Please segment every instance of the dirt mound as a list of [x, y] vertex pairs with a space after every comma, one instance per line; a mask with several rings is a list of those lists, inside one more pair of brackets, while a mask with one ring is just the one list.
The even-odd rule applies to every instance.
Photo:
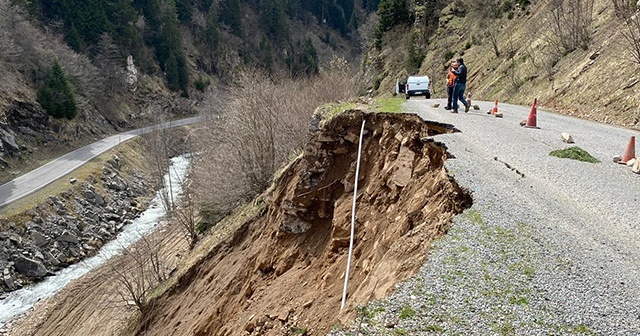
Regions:
[[[141, 335], [283, 335], [306, 331], [311, 335], [324, 334], [336, 324], [353, 316], [357, 304], [386, 295], [398, 281], [414, 273], [424, 263], [431, 241], [446, 231], [452, 217], [471, 205], [470, 196], [449, 177], [443, 165], [447, 156], [446, 148], [430, 139], [432, 135], [454, 131], [450, 126], [425, 122], [415, 115], [385, 114], [367, 114], [356, 110], [338, 115], [313, 136], [304, 153], [280, 177], [273, 192], [266, 195], [268, 210], [262, 217], [244, 226], [223, 248], [212, 251], [202, 263], [188, 272], [168, 294], [156, 302]], [[359, 133], [363, 117], [366, 121], [358, 196], [355, 246], [346, 310], [340, 314], [340, 304], [348, 247], [352, 199]]]

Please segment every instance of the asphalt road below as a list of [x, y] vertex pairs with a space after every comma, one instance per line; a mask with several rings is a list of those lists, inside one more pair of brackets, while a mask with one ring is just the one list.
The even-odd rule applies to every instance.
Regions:
[[202, 121], [202, 116], [184, 119], [171, 121], [156, 125], [117, 134], [101, 140], [71, 152], [13, 180], [0, 186], [0, 207], [2, 207], [43, 188], [49, 184], [73, 171], [92, 159], [108, 150], [113, 148], [122, 142], [143, 134], [157, 130], [170, 128], [192, 124]]
[[[612, 158], [623, 153], [632, 135], [639, 136], [638, 132], [537, 110], [539, 130], [520, 127], [519, 122], [527, 118], [531, 108], [500, 104], [499, 111], [505, 115], [501, 120], [485, 113], [493, 107], [493, 102], [472, 102], [481, 106], [480, 111], [454, 114], [444, 110], [445, 101], [415, 98], [403, 105], [406, 112], [418, 114], [425, 119], [452, 124], [462, 132], [436, 136], [435, 140], [444, 143], [455, 158], [446, 161], [447, 170], [462, 185], [473, 192], [474, 207], [455, 218], [449, 233], [434, 244], [422, 269], [414, 276], [397, 286], [397, 291], [387, 299], [369, 304], [367, 317], [356, 321], [351, 330], [370, 334], [445, 335], [640, 335], [640, 177], [628, 167], [613, 163]], [[595, 164], [548, 156], [551, 151], [576, 145], [602, 161]], [[576, 142], [572, 145], [562, 143], [561, 132], [571, 133]], [[432, 108], [433, 103], [441, 103], [439, 108]]]

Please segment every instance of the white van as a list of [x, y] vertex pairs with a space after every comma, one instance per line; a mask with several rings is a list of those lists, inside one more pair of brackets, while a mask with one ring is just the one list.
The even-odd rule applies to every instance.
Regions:
[[431, 95], [430, 91], [431, 87], [429, 78], [426, 76], [411, 76], [407, 79], [406, 88], [405, 86], [406, 92], [406, 99], [410, 99], [410, 96], [415, 96], [424, 95], [428, 100]]

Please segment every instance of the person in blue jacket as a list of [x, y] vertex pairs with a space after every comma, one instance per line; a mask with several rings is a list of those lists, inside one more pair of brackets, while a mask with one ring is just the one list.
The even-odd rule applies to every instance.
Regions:
[[451, 113], [458, 113], [459, 106], [458, 102], [462, 102], [465, 107], [465, 112], [469, 111], [470, 106], [468, 106], [464, 97], [464, 93], [466, 89], [467, 75], [467, 68], [462, 58], [457, 58], [458, 67], [451, 72], [456, 76], [456, 80], [453, 92], [453, 104], [452, 108]]

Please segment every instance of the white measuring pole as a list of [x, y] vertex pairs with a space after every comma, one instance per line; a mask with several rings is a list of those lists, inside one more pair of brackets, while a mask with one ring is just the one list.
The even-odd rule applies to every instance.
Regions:
[[341, 305], [341, 310], [344, 309], [347, 293], [348, 284], [352, 254], [353, 250], [354, 234], [355, 219], [356, 207], [356, 201], [358, 188], [359, 172], [361, 158], [362, 148], [362, 144], [364, 132], [365, 120], [363, 120], [360, 134], [358, 152], [356, 170], [355, 175], [354, 192], [352, 210], [350, 241], [346, 271], [342, 298]]

